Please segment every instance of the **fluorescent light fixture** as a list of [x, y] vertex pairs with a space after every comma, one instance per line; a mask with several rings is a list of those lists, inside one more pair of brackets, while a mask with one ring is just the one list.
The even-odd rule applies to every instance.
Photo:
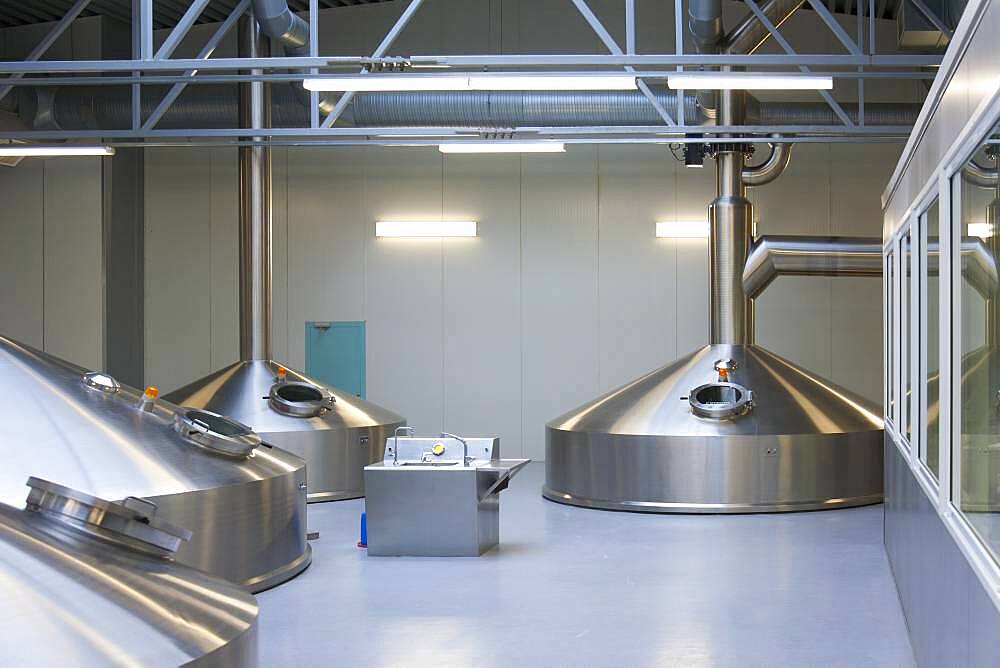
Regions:
[[407, 91], [536, 90], [629, 90], [637, 87], [635, 74], [584, 75], [562, 74], [554, 75], [530, 74], [422, 75], [374, 74], [303, 79], [303, 86], [310, 91], [354, 92]]
[[477, 237], [477, 221], [376, 221], [376, 237]]
[[101, 145], [45, 145], [23, 144], [5, 144], [0, 146], [0, 157], [67, 156], [103, 156], [114, 155], [115, 151], [113, 147]]
[[606, 90], [633, 90], [637, 88], [636, 76], [629, 74], [587, 75], [564, 74], [560, 75], [540, 75], [483, 74], [469, 76], [469, 82], [471, 90]]
[[983, 222], [981, 223], [968, 223], [968, 234], [971, 236], [975, 236], [984, 239], [991, 238], [993, 235], [993, 224]]
[[496, 141], [470, 141], [442, 144], [438, 146], [440, 153], [462, 153], [466, 154], [483, 153], [556, 153], [565, 152], [565, 145], [560, 142], [545, 142], [541, 141], [529, 142], [520, 142], [500, 140]]
[[469, 90], [468, 76], [444, 75], [440, 76], [430, 75], [424, 76], [376, 74], [321, 78], [312, 78], [303, 80], [303, 87], [311, 91], [354, 92], [407, 91], [454, 91]]
[[706, 221], [661, 221], [656, 223], [656, 238], [707, 238], [709, 235], [709, 223]]
[[704, 89], [720, 90], [727, 89], [762, 90], [829, 90], [833, 88], [833, 80], [831, 76], [818, 75], [771, 74], [751, 73], [678, 73], [667, 77], [668, 88], [685, 90]]

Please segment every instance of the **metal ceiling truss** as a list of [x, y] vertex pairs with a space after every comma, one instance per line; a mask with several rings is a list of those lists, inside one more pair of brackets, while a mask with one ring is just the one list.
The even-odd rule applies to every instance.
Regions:
[[[802, 141], [890, 140], [908, 136], [909, 126], [865, 126], [865, 79], [929, 79], [942, 58], [935, 55], [882, 54], [875, 52], [875, 20], [899, 5], [895, 0], [848, 0], [844, 2], [809, 0], [810, 6], [846, 50], [840, 54], [799, 54], [752, 0], [743, 1], [766, 28], [785, 54], [737, 55], [684, 53], [683, 0], [675, 0], [676, 46], [674, 54], [637, 54], [635, 40], [636, 18], [634, 0], [624, 0], [626, 45], [624, 51], [584, 0], [570, 0], [610, 53], [601, 55], [555, 54], [386, 56], [387, 52], [422, 4], [422, 0], [411, 0], [371, 55], [325, 57], [318, 53], [318, 13], [321, 7], [345, 4], [331, 0], [297, 0], [292, 8], [308, 8], [310, 31], [309, 57], [212, 58], [216, 48], [250, 6], [252, 0], [231, 0], [228, 15], [219, 13], [220, 0], [193, 0], [174, 17], [172, 30], [157, 51], [153, 51], [153, 32], [162, 0], [119, 0], [132, 3], [133, 60], [44, 61], [40, 57], [94, 0], [75, 0], [57, 23], [25, 60], [0, 62], [0, 101], [17, 86], [132, 86], [132, 128], [125, 130], [38, 130], [0, 133], [0, 139], [45, 140], [101, 139], [120, 144], [139, 143], [237, 144], [257, 138], [287, 145], [305, 143], [424, 145], [432, 135], [437, 143], [501, 134], [513, 138], [555, 138], [568, 143], [615, 143], [686, 142], [685, 134], [732, 134], [726, 141], [747, 142], [769, 141], [769, 132], [793, 133]], [[527, 127], [504, 128], [348, 127], [335, 125], [354, 97], [352, 93], [343, 94], [326, 117], [320, 118], [318, 94], [313, 91], [309, 127], [254, 130], [251, 137], [246, 129], [158, 129], [156, 125], [187, 85], [256, 81], [297, 82], [305, 78], [395, 70], [411, 77], [436, 76], [418, 69], [430, 66], [480, 71], [487, 68], [518, 68], [513, 73], [556, 73], [575, 72], [607, 73], [609, 68], [621, 68], [637, 76], [639, 89], [663, 121], [663, 126]], [[688, 123], [681, 103], [674, 119], [648, 85], [678, 71], [723, 65], [740, 66], [753, 71], [819, 73], [815, 67], [844, 68], [820, 72], [838, 79], [857, 79], [858, 123], [854, 121], [828, 91], [817, 91], [842, 124], [830, 126], [717, 126]], [[194, 24], [208, 20], [222, 20], [194, 59], [171, 57]], [[173, 84], [147, 117], [140, 117], [141, 86]], [[853, 2], [857, 19], [855, 36], [850, 36], [831, 12], [831, 8], [850, 10]], [[929, 11], [921, 0], [908, 0], [926, 15]], [[926, 18], [936, 25], [941, 21], [932, 15]]]

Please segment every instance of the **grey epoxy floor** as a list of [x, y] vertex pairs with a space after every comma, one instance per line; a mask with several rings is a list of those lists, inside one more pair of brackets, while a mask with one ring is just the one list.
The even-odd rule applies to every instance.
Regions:
[[260, 637], [262, 666], [827, 666], [911, 666], [913, 658], [882, 542], [882, 507], [795, 514], [743, 516], [662, 516], [587, 510], [546, 502], [539, 496], [545, 466], [532, 463], [501, 496], [501, 548], [477, 559], [376, 558], [355, 547], [362, 500], [310, 505], [310, 528], [320, 530], [312, 566], [295, 580], [259, 595], [261, 614]]

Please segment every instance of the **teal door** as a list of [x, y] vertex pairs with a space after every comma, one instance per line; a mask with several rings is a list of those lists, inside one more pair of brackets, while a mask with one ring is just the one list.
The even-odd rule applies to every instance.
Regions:
[[344, 390], [362, 398], [366, 397], [365, 336], [365, 321], [311, 321], [306, 323], [305, 348], [306, 374], [330, 386]]

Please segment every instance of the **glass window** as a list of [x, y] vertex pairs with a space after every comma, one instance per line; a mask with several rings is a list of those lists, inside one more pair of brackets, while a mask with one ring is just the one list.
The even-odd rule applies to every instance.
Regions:
[[953, 415], [960, 421], [959, 440], [952, 455], [956, 503], [987, 546], [996, 554], [1000, 553], [1000, 357], [998, 353], [1000, 314], [997, 307], [1000, 303], [995, 260], [1000, 250], [996, 226], [1000, 218], [1000, 187], [997, 168], [998, 128], [993, 131], [955, 178], [954, 191], [958, 201], [956, 210], [960, 216], [956, 226], [962, 237], [962, 274], [959, 300], [961, 337], [955, 340], [960, 368], [955, 374]]
[[913, 275], [913, 246], [912, 231], [908, 231], [903, 238], [901, 247], [902, 277], [900, 292], [900, 310], [901, 314], [900, 333], [900, 366], [901, 388], [900, 406], [901, 432], [905, 437], [908, 443], [912, 443], [912, 433], [913, 423], [911, 405], [912, 384], [911, 380], [912, 340], [913, 329], [912, 304], [911, 294]]
[[887, 329], [888, 371], [887, 382], [888, 388], [887, 399], [888, 403], [887, 414], [891, 421], [898, 426], [898, 417], [896, 411], [896, 389], [895, 370], [897, 365], [896, 358], [898, 350], [895, 319], [895, 274], [896, 254], [890, 250], [887, 261], [888, 268], [887, 275]]
[[926, 431], [920, 441], [920, 458], [936, 479], [938, 477], [939, 461], [939, 429], [938, 408], [940, 324], [939, 299], [939, 204], [937, 198], [920, 218], [921, 232], [926, 238], [924, 272], [926, 289], [921, 291], [921, 308], [924, 335], [926, 342], [922, 376], [924, 380], [923, 403], [927, 418]]

